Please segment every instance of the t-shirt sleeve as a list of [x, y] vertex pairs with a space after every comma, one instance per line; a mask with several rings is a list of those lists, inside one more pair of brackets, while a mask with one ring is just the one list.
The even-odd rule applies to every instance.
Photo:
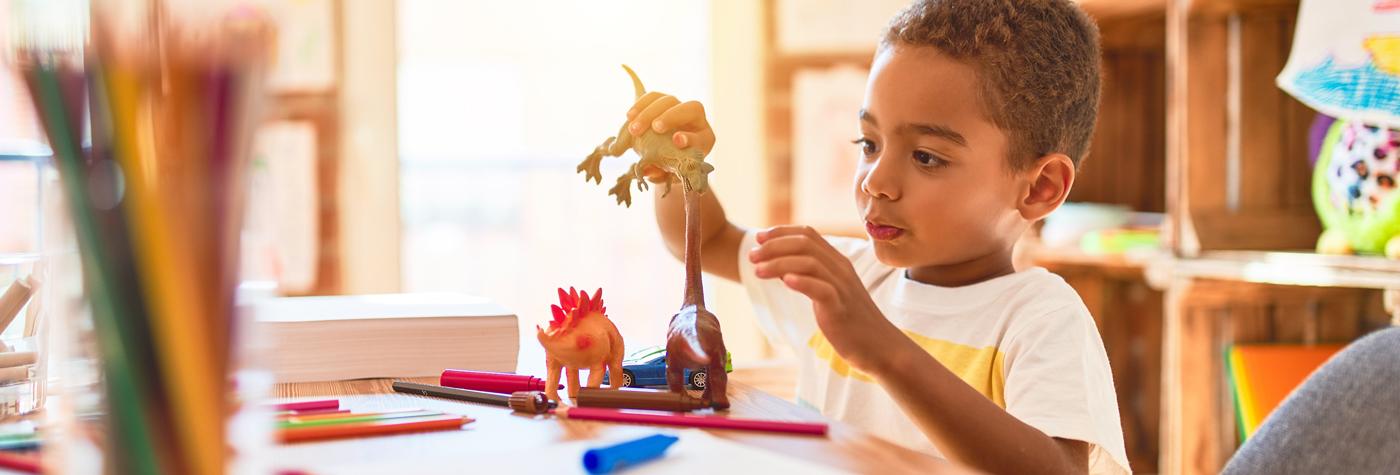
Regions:
[[[747, 257], [750, 250], [758, 246], [756, 239], [757, 228], [746, 232], [741, 242], [738, 255], [740, 282], [748, 294], [753, 305], [758, 323], [771, 344], [788, 346], [794, 348], [804, 347], [811, 336], [817, 331], [810, 299], [803, 295], [786, 287], [780, 279], [760, 279], [754, 275], [754, 265]], [[874, 257], [864, 240], [843, 237], [823, 236], [839, 252], [851, 259], [858, 272], [866, 261]]]
[[1091, 473], [1125, 473], [1128, 469], [1112, 376], [1105, 350], [1092, 317], [1082, 305], [1072, 304], [1027, 321], [1018, 328], [1009, 329], [1006, 351], [1005, 403], [1009, 413], [1051, 437], [1078, 440], [1091, 444], [1090, 465]]

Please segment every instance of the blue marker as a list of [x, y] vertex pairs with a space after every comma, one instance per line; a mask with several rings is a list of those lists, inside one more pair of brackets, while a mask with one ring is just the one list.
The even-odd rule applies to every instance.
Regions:
[[650, 436], [610, 446], [592, 449], [585, 452], [583, 458], [583, 467], [592, 475], [609, 473], [627, 467], [637, 465], [662, 456], [669, 447], [677, 441], [678, 437], [660, 434]]

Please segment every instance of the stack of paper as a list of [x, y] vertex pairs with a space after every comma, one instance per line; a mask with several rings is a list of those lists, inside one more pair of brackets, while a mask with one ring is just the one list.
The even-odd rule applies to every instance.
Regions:
[[1236, 345], [1228, 349], [1226, 365], [1235, 402], [1236, 412], [1242, 440], [1252, 436], [1266, 417], [1298, 386], [1315, 370], [1344, 346], [1332, 343], [1332, 345]]
[[252, 305], [256, 317], [254, 365], [270, 369], [278, 382], [302, 382], [384, 377], [413, 377], [438, 376], [445, 367], [491, 371], [515, 371], [519, 346], [519, 333], [516, 316], [500, 306], [482, 298], [450, 293], [428, 293], [284, 298], [266, 300]]

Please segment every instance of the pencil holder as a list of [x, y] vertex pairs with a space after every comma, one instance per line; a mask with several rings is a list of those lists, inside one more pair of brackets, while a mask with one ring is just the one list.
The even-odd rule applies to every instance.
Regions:
[[52, 257], [66, 249], [50, 243], [56, 221], [50, 216], [57, 207], [54, 201], [58, 180], [51, 166], [51, 150], [35, 137], [0, 139], [0, 419], [10, 420], [30, 414], [43, 407], [47, 376], [45, 369], [48, 354], [40, 324], [50, 309], [45, 303], [51, 301], [46, 270]]
[[272, 34], [269, 20], [259, 11], [235, 4], [186, 1], [57, 0], [17, 3], [22, 31], [11, 53], [48, 141], [74, 243], [78, 279], [67, 280], [81, 289], [81, 304], [71, 307], [63, 341], [75, 367], [91, 361], [102, 395], [92, 414], [81, 388], [88, 382], [76, 377], [58, 418], [74, 426], [62, 443], [70, 447], [87, 442], [91, 450], [70, 450], [51, 466], [64, 473], [223, 473], [237, 455], [228, 438], [230, 415], [237, 412], [233, 372], [235, 334], [242, 327], [234, 310], [251, 132], [256, 124]]

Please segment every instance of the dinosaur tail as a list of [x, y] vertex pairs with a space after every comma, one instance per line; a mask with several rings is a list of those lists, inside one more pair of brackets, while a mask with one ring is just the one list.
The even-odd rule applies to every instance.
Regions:
[[631, 79], [634, 87], [636, 99], [640, 99], [646, 91], [641, 81], [632, 69], [624, 64], [622, 66]]

